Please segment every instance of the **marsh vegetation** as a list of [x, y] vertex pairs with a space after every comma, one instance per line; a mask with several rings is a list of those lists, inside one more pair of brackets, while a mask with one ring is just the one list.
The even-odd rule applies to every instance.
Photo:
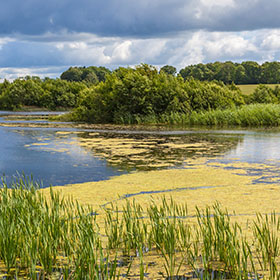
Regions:
[[218, 204], [202, 209], [197, 208], [195, 215], [189, 215], [187, 205], [178, 203], [170, 198], [162, 198], [161, 202], [151, 202], [146, 208], [134, 201], [128, 200], [123, 205], [109, 204], [98, 209], [91, 209], [61, 195], [51, 189], [49, 195], [43, 195], [37, 188], [37, 184], [26, 178], [21, 177], [9, 187], [3, 179], [0, 195], [0, 244], [1, 276], [7, 279], [95, 279], [250, 279], [279, 279], [279, 242], [280, 220], [276, 212], [266, 215], [258, 214], [249, 223], [249, 227], [243, 228], [236, 222], [232, 221], [233, 213], [229, 213]]

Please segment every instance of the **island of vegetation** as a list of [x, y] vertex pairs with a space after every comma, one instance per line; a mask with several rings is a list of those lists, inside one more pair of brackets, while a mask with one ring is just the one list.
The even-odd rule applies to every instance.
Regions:
[[[261, 65], [255, 62], [249, 61], [240, 64], [231, 62], [200, 64], [188, 66], [180, 70], [178, 74], [175, 67], [167, 65], [158, 70], [155, 66], [142, 64], [132, 68], [120, 67], [113, 71], [103, 67], [71, 67], [66, 71], [62, 73], [60, 78], [55, 79], [32, 77], [19, 78], [11, 82], [5, 80], [0, 85], [0, 110], [19, 110], [27, 106], [45, 108], [52, 110], [70, 109], [71, 113], [63, 116], [63, 120], [67, 120], [92, 123], [131, 124], [160, 124], [194, 126], [198, 125], [217, 126], [280, 126], [280, 88], [269, 84], [278, 84], [280, 80], [280, 62], [268, 62]], [[252, 92], [248, 94], [243, 91], [244, 84], [258, 84]]]

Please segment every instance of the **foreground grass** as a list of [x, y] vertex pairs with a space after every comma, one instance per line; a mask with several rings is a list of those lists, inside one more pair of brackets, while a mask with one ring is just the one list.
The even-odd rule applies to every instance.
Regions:
[[160, 204], [152, 203], [145, 208], [135, 202], [127, 202], [121, 209], [116, 205], [112, 204], [103, 209], [104, 214], [99, 218], [93, 210], [69, 199], [64, 199], [51, 190], [48, 198], [36, 190], [36, 184], [20, 179], [11, 186], [7, 186], [4, 181], [0, 193], [0, 256], [2, 276], [6, 279], [20, 279], [24, 277], [30, 279], [116, 279], [123, 278], [142, 279], [147, 278], [179, 279], [174, 276], [191, 277], [186, 279], [212, 279], [214, 274], [216, 279], [279, 279], [280, 227], [280, 218], [274, 213], [265, 216], [258, 214], [252, 225], [246, 235], [238, 224], [231, 221], [231, 215], [222, 209], [218, 204], [202, 209], [197, 208], [195, 216], [189, 216], [187, 206], [164, 198]]

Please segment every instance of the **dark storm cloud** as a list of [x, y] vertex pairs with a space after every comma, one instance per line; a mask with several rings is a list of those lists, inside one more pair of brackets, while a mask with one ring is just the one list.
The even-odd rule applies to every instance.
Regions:
[[261, 0], [102, 0], [2, 0], [0, 10], [0, 78], [7, 77], [11, 79], [20, 76], [37, 74], [41, 76], [45, 75], [53, 77], [59, 76], [59, 72], [75, 65], [79, 66], [100, 65], [113, 69], [119, 66], [135, 65], [143, 62], [160, 66], [167, 64], [174, 65], [179, 69], [187, 65], [203, 62], [223, 61], [230, 60], [234, 61], [255, 60], [259, 62], [276, 60], [280, 59], [280, 21], [277, 16], [280, 9], [280, 0], [267, 1]]
[[280, 0], [272, 0], [268, 2], [263, 0], [216, 0], [140, 0], [78, 0], [50, 0], [46, 1], [38, 0], [10, 0], [8, 1], [2, 1], [0, 12], [0, 34], [5, 35], [13, 34], [40, 35], [48, 32], [55, 33], [59, 31], [74, 32], [86, 32], [96, 34], [102, 36], [150, 36], [186, 30], [194, 30], [201, 29], [213, 31], [233, 31], [250, 30], [262, 28], [276, 28], [280, 26], [280, 22], [278, 19], [278, 13], [280, 9]]

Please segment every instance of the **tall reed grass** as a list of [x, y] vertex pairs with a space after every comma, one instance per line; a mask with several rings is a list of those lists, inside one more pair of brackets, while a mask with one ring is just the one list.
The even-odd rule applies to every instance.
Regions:
[[253, 104], [251, 105], [246, 105], [239, 107], [231, 109], [223, 110], [218, 110], [202, 112], [193, 112], [190, 116], [187, 124], [195, 126], [195, 125], [210, 126], [219, 126], [223, 127], [232, 126], [251, 127], [264, 126], [280, 126], [280, 104]]
[[139, 116], [131, 115], [126, 118], [121, 119], [116, 123], [125, 124], [162, 124], [169, 125], [192, 126], [210, 126], [229, 127], [233, 126], [246, 127], [271, 126], [280, 126], [280, 104], [250, 104], [223, 110], [221, 109], [206, 111], [193, 111], [189, 114], [175, 112], [175, 113], [156, 115], [151, 115], [143, 117]]
[[[21, 179], [9, 186], [3, 180], [0, 192], [0, 254], [1, 272], [5, 279], [20, 279], [24, 277], [28, 279], [117, 279], [133, 277], [140, 279], [151, 279], [149, 275], [156, 269], [162, 273], [157, 278], [178, 279], [182, 276], [199, 279], [280, 279], [279, 267], [280, 239], [280, 218], [274, 213], [267, 215], [257, 214], [249, 233], [245, 233], [238, 223], [231, 221], [231, 215], [218, 204], [202, 209], [197, 208], [195, 216], [189, 216], [187, 206], [163, 197], [161, 203], [153, 201], [145, 208], [134, 201], [127, 200], [124, 206], [113, 204], [106, 208], [103, 216], [89, 215], [93, 210], [69, 199], [65, 199], [51, 189], [49, 197], [43, 195], [32, 181]], [[149, 260], [154, 257], [156, 268], [149, 267]], [[127, 259], [127, 264], [121, 265], [122, 259]]]

